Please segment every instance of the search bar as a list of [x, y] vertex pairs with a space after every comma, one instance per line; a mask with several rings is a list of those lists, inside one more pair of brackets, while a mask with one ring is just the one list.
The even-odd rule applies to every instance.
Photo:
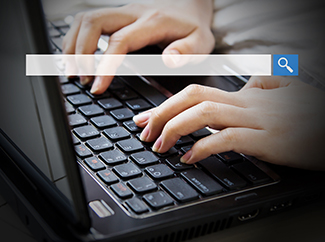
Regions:
[[246, 55], [224, 54], [196, 55], [135, 55], [131, 54], [123, 55], [108, 55], [104, 54], [84, 55], [60, 55], [56, 54], [48, 55], [38, 55], [28, 54], [26, 57], [26, 76], [51, 76], [55, 75], [76, 76], [84, 75], [86, 76], [127, 75], [172, 76], [200, 76], [211, 75], [220, 76], [247, 75], [252, 76], [256, 75], [261, 76], [270, 76], [272, 72], [272, 54], [266, 54]]

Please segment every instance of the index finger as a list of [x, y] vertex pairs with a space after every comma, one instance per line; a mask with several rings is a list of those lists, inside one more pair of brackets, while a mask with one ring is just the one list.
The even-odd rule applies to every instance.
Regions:
[[177, 94], [168, 99], [158, 107], [153, 110], [149, 120], [148, 127], [145, 128], [145, 135], [142, 135], [144, 141], [151, 142], [155, 140], [161, 132], [166, 123], [171, 119], [180, 113], [193, 106], [204, 101], [210, 101], [222, 103], [240, 107], [244, 107], [242, 103], [237, 96], [219, 89], [192, 84], [187, 87]]

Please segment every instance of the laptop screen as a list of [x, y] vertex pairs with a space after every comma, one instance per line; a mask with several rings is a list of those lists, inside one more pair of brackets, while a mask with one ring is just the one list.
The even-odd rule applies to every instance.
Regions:
[[[50, 47], [46, 31], [46, 27], [43, 14], [40, 1], [27, 1], [12, 0], [2, 4], [0, 17], [1, 23], [1, 33], [6, 37], [1, 40], [1, 72], [3, 80], [0, 90], [1, 110], [0, 129], [29, 159], [26, 163], [17, 161], [17, 165], [23, 170], [28, 166], [34, 167], [38, 173], [28, 174], [40, 190], [51, 188], [51, 191], [42, 191], [73, 223], [77, 223], [83, 220], [85, 226], [88, 221], [86, 206], [82, 189], [80, 175], [76, 172], [78, 168], [76, 163], [64, 108], [60, 94], [58, 81], [56, 77], [26, 77], [25, 72], [25, 54], [41, 54], [50, 53]], [[82, 202], [74, 203], [77, 199]], [[69, 180], [67, 175], [70, 171]]]

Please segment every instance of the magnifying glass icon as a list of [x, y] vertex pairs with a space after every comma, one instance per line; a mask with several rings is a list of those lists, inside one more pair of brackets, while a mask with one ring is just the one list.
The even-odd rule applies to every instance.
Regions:
[[[288, 65], [288, 61], [285, 57], [281, 57], [278, 61], [278, 65], [282, 68], [286, 68], [290, 73], [293, 73], [293, 69], [289, 66]], [[284, 61], [284, 64], [281, 64], [281, 61]]]

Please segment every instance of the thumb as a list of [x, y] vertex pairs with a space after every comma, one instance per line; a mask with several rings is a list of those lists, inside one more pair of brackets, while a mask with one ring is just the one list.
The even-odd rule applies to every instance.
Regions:
[[198, 62], [197, 57], [192, 55], [199, 54], [208, 54], [212, 51], [214, 44], [214, 38], [212, 34], [205, 37], [200, 36], [199, 32], [196, 31], [181, 39], [176, 40], [168, 45], [164, 50], [162, 54], [163, 61], [165, 65], [171, 68], [175, 68], [183, 66], [188, 63], [191, 62], [195, 63]]

